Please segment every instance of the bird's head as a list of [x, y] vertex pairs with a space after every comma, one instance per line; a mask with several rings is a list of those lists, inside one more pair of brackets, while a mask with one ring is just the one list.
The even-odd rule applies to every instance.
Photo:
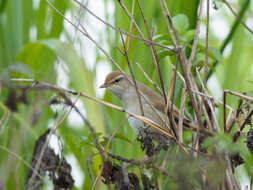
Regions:
[[113, 71], [106, 76], [104, 84], [101, 85], [100, 88], [105, 88], [107, 89], [114, 94], [121, 100], [125, 92], [129, 89], [130, 85], [129, 81], [126, 78], [120, 71]]

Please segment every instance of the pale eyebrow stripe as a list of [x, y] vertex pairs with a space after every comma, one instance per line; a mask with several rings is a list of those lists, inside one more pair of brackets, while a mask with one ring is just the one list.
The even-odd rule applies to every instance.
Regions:
[[125, 77], [123, 75], [119, 75], [119, 76], [112, 80], [111, 82], [113, 82], [119, 79], [123, 79]]

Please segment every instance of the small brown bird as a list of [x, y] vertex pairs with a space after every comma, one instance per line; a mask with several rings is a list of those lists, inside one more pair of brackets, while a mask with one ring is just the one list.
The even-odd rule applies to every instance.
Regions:
[[[108, 74], [103, 85], [100, 86], [100, 88], [106, 88], [112, 93], [118, 97], [121, 102], [124, 109], [129, 112], [136, 114], [140, 116], [142, 115], [138, 97], [135, 88], [123, 74], [119, 71], [114, 71]], [[168, 127], [170, 122], [166, 122], [165, 107], [164, 101], [163, 97], [158, 94], [150, 88], [143, 84], [137, 81], [137, 86], [140, 93], [146, 97], [141, 96], [141, 100], [145, 117], [160, 125], [161, 127], [169, 132], [170, 130]], [[138, 132], [139, 127], [144, 127], [143, 122], [135, 118], [130, 116], [127, 113], [128, 120], [131, 127], [137, 132]], [[178, 116], [179, 112], [174, 105], [173, 114]], [[151, 108], [150, 104], [152, 104], [156, 111]]]

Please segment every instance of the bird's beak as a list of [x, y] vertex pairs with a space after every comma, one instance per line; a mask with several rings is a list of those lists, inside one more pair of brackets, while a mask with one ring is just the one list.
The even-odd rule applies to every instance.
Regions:
[[109, 85], [105, 83], [103, 84], [98, 88], [107, 88], [108, 86]]

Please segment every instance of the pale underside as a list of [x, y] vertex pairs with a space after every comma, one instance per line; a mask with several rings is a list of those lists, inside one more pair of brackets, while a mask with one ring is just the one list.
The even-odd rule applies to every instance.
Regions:
[[[165, 114], [164, 115], [165, 111], [166, 105], [165, 107], [164, 99], [158, 94], [149, 88], [142, 84], [138, 82], [138, 89], [146, 98], [149, 102], [148, 104], [148, 102], [143, 98], [141, 98], [141, 100], [144, 112], [144, 116], [158, 124], [163, 128], [169, 131], [168, 124], [169, 124], [168, 119]], [[132, 101], [134, 98], [134, 100], [138, 99], [137, 96], [136, 91], [134, 87], [132, 87], [127, 90], [132, 91], [132, 92], [126, 94], [131, 94], [132, 97], [124, 98], [121, 99], [124, 109], [125, 109], [129, 112], [139, 115], [141, 115], [141, 111], [139, 103], [139, 101]], [[143, 122], [135, 118], [130, 116], [127, 113], [128, 120], [131, 127], [137, 132], [139, 127], [144, 127], [144, 126]], [[174, 108], [174, 114], [178, 115], [178, 110]], [[152, 104], [156, 111], [150, 106], [150, 102]], [[150, 100], [152, 96], [152, 101], [150, 101]], [[165, 123], [166, 121], [167, 125], [166, 127]]]

